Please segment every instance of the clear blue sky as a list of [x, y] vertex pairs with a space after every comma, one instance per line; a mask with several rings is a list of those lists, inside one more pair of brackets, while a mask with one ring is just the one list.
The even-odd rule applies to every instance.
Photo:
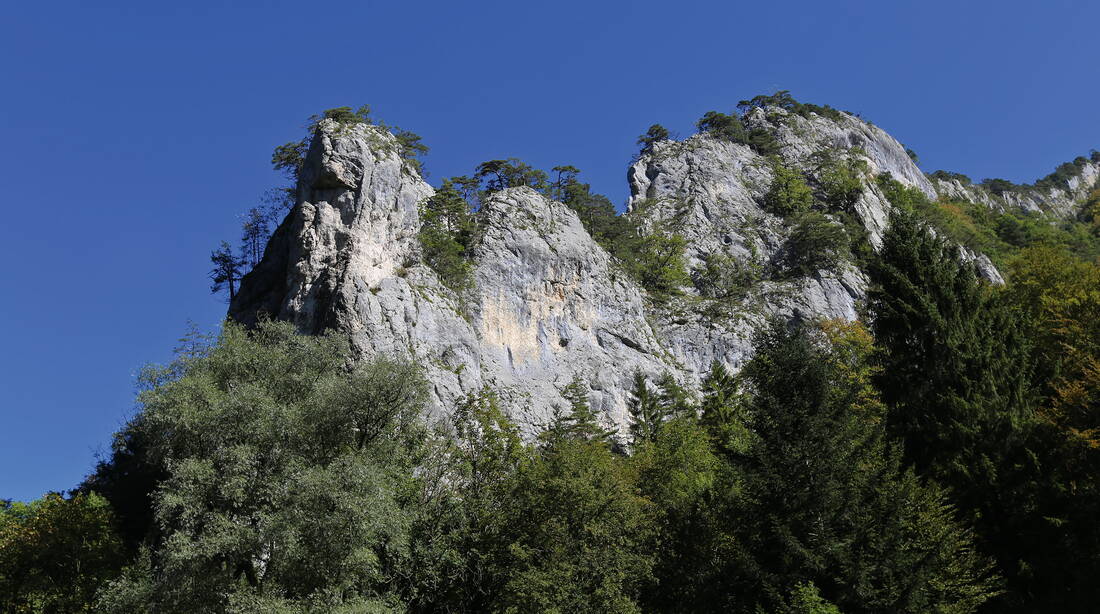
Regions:
[[626, 197], [625, 171], [637, 135], [656, 121], [685, 136], [705, 110], [729, 110], [741, 99], [784, 88], [803, 100], [860, 112], [918, 152], [926, 171], [941, 169], [1028, 182], [1100, 144], [1096, 32], [1100, 11], [1097, 2], [799, 2], [595, 1], [586, 2], [12, 2], [0, 14], [0, 136], [0, 191], [4, 248], [0, 279], [0, 319], [6, 331], [0, 362], [0, 497], [24, 499], [75, 486], [92, 465], [94, 451], [108, 447], [111, 434], [133, 410], [134, 374], [144, 362], [166, 360], [189, 319], [208, 329], [218, 325], [226, 306], [208, 293], [208, 254], [221, 238], [236, 239], [240, 215], [278, 180], [267, 164], [273, 146], [299, 137], [305, 117], [327, 107], [370, 103], [383, 120], [420, 133], [432, 150], [427, 161], [431, 181], [468, 171], [482, 160], [515, 155], [543, 168], [568, 162], [618, 204]]

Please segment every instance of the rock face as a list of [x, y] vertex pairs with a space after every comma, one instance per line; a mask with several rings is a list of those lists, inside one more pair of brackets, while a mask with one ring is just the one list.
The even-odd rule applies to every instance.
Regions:
[[1052, 187], [1023, 186], [1019, 189], [996, 194], [981, 185], [965, 183], [957, 179], [931, 179], [937, 194], [956, 200], [964, 200], [985, 205], [997, 211], [1022, 210], [1044, 215], [1057, 219], [1072, 219], [1078, 212], [1080, 205], [1096, 187], [1100, 178], [1100, 163], [1089, 160], [1081, 166], [1079, 175], [1069, 178], [1065, 185]]
[[[373, 125], [341, 126], [327, 120], [320, 125], [301, 171], [296, 204], [270, 240], [261, 263], [243, 279], [229, 316], [247, 324], [264, 314], [294, 322], [305, 333], [333, 330], [348, 335], [360, 356], [381, 352], [405, 354], [423, 366], [434, 388], [434, 411], [446, 414], [458, 398], [488, 386], [496, 390], [519, 423], [530, 429], [547, 419], [555, 405], [565, 406], [559, 390], [577, 376], [590, 386], [592, 405], [616, 426], [628, 423], [627, 403], [636, 370], [654, 379], [668, 372], [692, 389], [715, 359], [735, 370], [750, 356], [752, 335], [769, 317], [854, 319], [867, 286], [863, 273], [852, 263], [795, 277], [755, 280], [737, 301], [725, 301], [719, 310], [690, 286], [675, 300], [654, 301], [587, 232], [572, 209], [528, 188], [509, 188], [486, 198], [477, 214], [480, 236], [474, 253], [474, 287], [460, 296], [442, 284], [420, 257], [418, 205], [435, 192], [399, 155], [395, 137]], [[745, 265], [769, 266], [784, 257], [791, 224], [760, 207], [774, 174], [770, 162], [747, 147], [698, 134], [681, 142], [659, 142], [629, 168], [630, 212], [644, 228], [675, 220], [686, 243], [689, 268], [718, 253]], [[811, 114], [806, 118], [777, 109], [757, 110], [746, 116], [747, 124], [768, 129], [777, 137], [782, 164], [813, 174], [814, 153], [825, 150], [864, 160], [872, 173], [886, 172], [932, 196], [949, 188], [922, 175], [900, 144], [880, 129], [847, 115], [838, 121]], [[891, 205], [869, 177], [851, 213], [875, 246], [880, 241]]]

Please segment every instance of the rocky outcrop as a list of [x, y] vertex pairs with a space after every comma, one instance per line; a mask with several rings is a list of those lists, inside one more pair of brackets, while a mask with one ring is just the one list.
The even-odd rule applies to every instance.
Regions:
[[931, 179], [937, 195], [953, 200], [967, 201], [984, 205], [994, 210], [1005, 212], [1013, 210], [1025, 211], [1050, 217], [1054, 220], [1070, 220], [1077, 216], [1081, 204], [1100, 184], [1100, 162], [1088, 161], [1081, 166], [1079, 174], [1068, 179], [1064, 185], [1051, 187], [1030, 186], [1020, 186], [1016, 189], [994, 193], [982, 184], [965, 183], [958, 179]]
[[[680, 298], [654, 301], [587, 232], [572, 209], [528, 188], [512, 188], [493, 194], [480, 205], [472, 288], [459, 294], [444, 286], [420, 258], [418, 206], [435, 192], [399, 154], [395, 137], [375, 125], [341, 126], [328, 120], [320, 125], [300, 174], [295, 206], [270, 240], [261, 263], [244, 278], [229, 315], [248, 324], [265, 314], [294, 322], [305, 333], [333, 330], [348, 335], [358, 354], [400, 353], [423, 365], [432, 384], [435, 412], [447, 412], [461, 396], [491, 386], [520, 423], [530, 428], [546, 420], [555, 405], [565, 405], [559, 391], [577, 375], [591, 387], [591, 402], [612, 424], [625, 425], [631, 380], [636, 370], [654, 378], [668, 372], [692, 388], [715, 359], [737, 370], [750, 355], [752, 335], [769, 317], [854, 319], [867, 285], [863, 274], [853, 263], [794, 277], [760, 277], [736, 300], [717, 305], [688, 286]], [[679, 233], [687, 239], [688, 266], [699, 266], [709, 255], [722, 254], [733, 261], [765, 267], [783, 257], [791, 222], [770, 214], [760, 204], [773, 176], [772, 165], [750, 148], [698, 134], [681, 142], [659, 142], [630, 167], [631, 213], [644, 228], [675, 219]], [[769, 109], [753, 111], [745, 121], [775, 133], [783, 163], [813, 175], [814, 152], [829, 150], [864, 160], [870, 170], [851, 213], [876, 245], [885, 226], [890, 205], [872, 179], [874, 173], [884, 172], [933, 196], [939, 188], [918, 170], [899, 143], [881, 130], [848, 115], [839, 120]]]

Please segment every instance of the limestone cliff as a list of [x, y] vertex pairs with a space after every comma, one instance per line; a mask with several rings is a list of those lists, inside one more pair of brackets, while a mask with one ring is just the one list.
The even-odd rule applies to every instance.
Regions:
[[[529, 188], [510, 188], [487, 197], [477, 214], [480, 231], [475, 251], [473, 288], [461, 296], [444, 286], [421, 259], [417, 234], [420, 227], [418, 205], [435, 192], [398, 154], [396, 139], [382, 128], [367, 125], [341, 126], [327, 120], [320, 125], [300, 174], [295, 206], [271, 238], [261, 263], [245, 277], [229, 311], [232, 318], [250, 324], [263, 314], [292, 321], [306, 333], [334, 330], [349, 336], [358, 353], [397, 352], [423, 365], [434, 387], [435, 411], [446, 412], [456, 398], [489, 385], [500, 393], [514, 416], [528, 428], [544, 420], [554, 404], [564, 404], [559, 391], [577, 374], [590, 385], [592, 403], [612, 424], [625, 424], [631, 379], [636, 370], [655, 378], [668, 371], [691, 388], [715, 359], [737, 370], [751, 352], [751, 335], [769, 316], [854, 319], [866, 288], [865, 275], [852, 263], [793, 277], [759, 279], [719, 316], [690, 286], [681, 298], [654, 302], [587, 232], [573, 210]], [[767, 212], [761, 205], [774, 171], [772, 163], [746, 146], [698, 134], [681, 142], [661, 141], [629, 167], [630, 214], [646, 227], [675, 217], [690, 266], [699, 265], [708, 254], [724, 253], [735, 261], [769, 265], [783, 256], [790, 230], [788, 221]], [[872, 178], [881, 171], [932, 196], [951, 188], [922, 174], [899, 143], [880, 129], [846, 114], [839, 120], [812, 114], [806, 117], [771, 108], [752, 111], [744, 121], [775, 134], [782, 163], [814, 175], [814, 153], [827, 150], [863, 160], [869, 169], [863, 191], [850, 209], [872, 244], [879, 243], [891, 206]], [[996, 270], [977, 254], [987, 276], [998, 280]]]
[[984, 185], [967, 183], [957, 179], [931, 179], [936, 193], [949, 198], [983, 204], [997, 211], [1022, 210], [1059, 219], [1071, 219], [1077, 215], [1081, 202], [1085, 200], [1100, 180], [1100, 162], [1089, 160], [1080, 165], [1079, 174], [1069, 178], [1064, 184], [1049, 186], [1019, 186], [1015, 189], [994, 193]]

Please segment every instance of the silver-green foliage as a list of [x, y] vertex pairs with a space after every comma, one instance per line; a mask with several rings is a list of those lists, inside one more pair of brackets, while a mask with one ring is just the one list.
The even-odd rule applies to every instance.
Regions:
[[348, 345], [334, 336], [308, 337], [297, 335], [290, 324], [266, 322], [251, 332], [229, 322], [214, 343], [191, 351], [167, 367], [150, 370], [145, 376], [151, 387], [138, 398], [151, 444], [150, 461], [164, 468], [168, 476], [156, 494], [156, 524], [160, 542], [145, 573], [131, 573], [105, 591], [103, 603], [132, 603], [144, 594], [152, 602], [143, 606], [159, 612], [285, 612], [338, 611], [393, 611], [392, 574], [406, 551], [411, 512], [404, 505], [423, 432], [416, 421], [426, 395], [426, 385], [412, 364], [379, 357], [350, 368]]

